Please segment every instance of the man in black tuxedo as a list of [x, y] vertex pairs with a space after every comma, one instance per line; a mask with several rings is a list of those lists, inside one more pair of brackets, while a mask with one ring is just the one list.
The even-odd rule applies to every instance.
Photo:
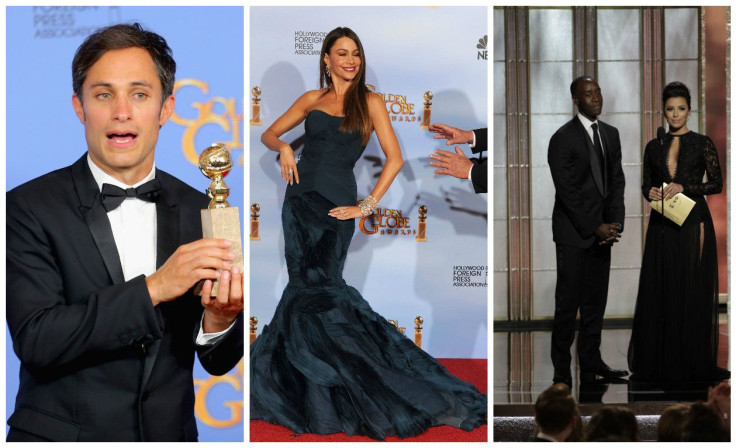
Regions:
[[578, 107], [578, 114], [554, 133], [549, 143], [548, 160], [555, 188], [555, 201], [552, 219], [553, 238], [556, 245], [557, 279], [551, 355], [555, 371], [553, 381], [571, 384], [571, 358], [570, 349], [573, 343], [576, 314], [580, 311], [580, 327], [577, 350], [582, 382], [590, 382], [601, 378], [608, 379], [619, 378], [629, 374], [624, 370], [613, 370], [604, 363], [600, 354], [601, 332], [608, 290], [611, 250], [612, 245], [617, 242], [623, 229], [624, 217], [624, 191], [625, 181], [621, 163], [621, 148], [617, 129], [596, 119], [601, 112], [603, 100], [599, 86], [591, 77], [585, 76], [574, 79], [570, 87], [573, 102]]
[[[21, 361], [19, 389], [7, 441], [197, 441], [192, 370], [195, 352], [207, 371], [218, 376], [231, 370], [243, 356], [242, 273], [229, 263], [235, 258], [226, 239], [201, 239], [200, 209], [207, 208], [207, 197], [154, 166], [154, 153], [159, 130], [175, 110], [173, 91], [175, 64], [165, 39], [134, 24], [106, 27], [89, 36], [77, 51], [72, 66], [74, 90], [71, 103], [85, 130], [88, 152], [72, 165], [44, 175], [7, 192], [7, 319], [15, 353]], [[201, 299], [191, 293], [192, 286], [204, 279]], [[221, 280], [217, 297], [210, 297], [213, 279]]]
[[[487, 193], [487, 182], [488, 174], [487, 157], [481, 157], [468, 159], [459, 147], [455, 147], [455, 153], [439, 149], [435, 150], [435, 154], [430, 154], [431, 161], [428, 165], [440, 168], [435, 170], [435, 174], [450, 175], [462, 179], [469, 179], [472, 183], [475, 193]], [[447, 140], [446, 145], [469, 144], [474, 154], [481, 153], [487, 149], [487, 128], [477, 129], [473, 131], [465, 130], [442, 124], [436, 123], [429, 126], [429, 131], [436, 134], [433, 138]]]

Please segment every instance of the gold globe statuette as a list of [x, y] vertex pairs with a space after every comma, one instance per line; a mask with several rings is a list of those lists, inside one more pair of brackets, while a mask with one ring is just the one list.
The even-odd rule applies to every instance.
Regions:
[[414, 341], [416, 346], [420, 348], [422, 347], [422, 331], [423, 329], [422, 324], [425, 322], [421, 315], [417, 315], [414, 320], [415, 325], [414, 332]]
[[254, 86], [251, 91], [252, 95], [253, 95], [251, 107], [251, 114], [250, 125], [254, 126], [258, 126], [262, 125], [261, 118], [261, 107], [260, 103], [261, 99], [260, 96], [262, 92], [260, 86]]
[[[231, 262], [231, 266], [238, 266], [243, 273], [243, 258], [240, 220], [238, 207], [230, 207], [227, 198], [229, 194], [229, 189], [225, 183], [224, 178], [233, 166], [229, 149], [225, 143], [214, 143], [200, 154], [198, 166], [200, 170], [211, 182], [206, 192], [210, 200], [208, 208], [201, 211], [203, 238], [209, 238], [228, 239], [232, 244], [230, 250], [235, 253], [235, 259]], [[215, 296], [219, 287], [219, 281], [215, 281], [210, 295]], [[195, 294], [201, 295], [201, 281], [195, 289]]]
[[253, 203], [250, 208], [251, 215], [250, 222], [250, 241], [260, 241], [259, 228], [259, 217], [260, 205], [257, 203]]
[[424, 100], [424, 104], [423, 115], [422, 120], [420, 126], [421, 129], [428, 129], [431, 121], [431, 109], [433, 94], [431, 91], [425, 91], [424, 96], [423, 94]]
[[427, 205], [420, 205], [418, 212], [419, 214], [417, 234], [415, 241], [420, 242], [427, 242], [426, 233], [426, 223]]
[[249, 320], [250, 330], [249, 329], [250, 339], [250, 344], [251, 344], [256, 340], [257, 336], [257, 327], [258, 321], [257, 317], [253, 316], [251, 316]]

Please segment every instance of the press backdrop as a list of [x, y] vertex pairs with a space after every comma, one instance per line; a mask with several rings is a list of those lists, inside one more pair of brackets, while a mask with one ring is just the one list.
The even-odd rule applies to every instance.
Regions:
[[[287, 280], [280, 215], [285, 189], [276, 156], [260, 142], [260, 135], [305, 91], [319, 88], [319, 54], [324, 36], [337, 26], [347, 26], [357, 33], [363, 43], [368, 85], [383, 96], [406, 163], [381, 201], [380, 208], [394, 210], [409, 221], [382, 218], [366, 221], [356, 229], [344, 271], [345, 281], [359, 290], [376, 312], [396, 321], [412, 338], [415, 315], [424, 317], [423, 348], [437, 358], [487, 358], [487, 196], [474, 194], [469, 181], [434, 174], [427, 157], [436, 148], [446, 148], [421, 127], [425, 91], [433, 92], [431, 120], [467, 129], [487, 127], [488, 10], [481, 7], [254, 7], [250, 8], [250, 86], [261, 87], [261, 126], [250, 125], [250, 201], [260, 205], [260, 240], [250, 242], [250, 314], [259, 318], [259, 329], [270, 321]], [[374, 134], [356, 168], [359, 199], [370, 194], [385, 159]], [[303, 124], [282, 136], [299, 153], [303, 145]], [[420, 205], [427, 205], [426, 242], [416, 242]], [[251, 105], [246, 103], [246, 120], [250, 119]]]

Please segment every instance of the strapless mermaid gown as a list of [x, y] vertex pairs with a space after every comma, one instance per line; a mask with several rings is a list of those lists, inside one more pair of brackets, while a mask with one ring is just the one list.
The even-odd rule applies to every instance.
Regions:
[[355, 204], [357, 191], [353, 168], [363, 151], [359, 134], [339, 132], [343, 118], [312, 110], [305, 120], [306, 142], [298, 167], [300, 183], [288, 187], [282, 210], [285, 251], [289, 280], [271, 322], [251, 346], [250, 365], [250, 418], [287, 426], [296, 433], [327, 434], [341, 432], [351, 435], [359, 434], [382, 440], [388, 435], [406, 437], [417, 435], [431, 426], [449, 425], [469, 431], [487, 422], [487, 397], [470, 384], [458, 379], [373, 310], [357, 290], [344, 282], [342, 272], [355, 225], [354, 220], [341, 221], [327, 215], [334, 206]]

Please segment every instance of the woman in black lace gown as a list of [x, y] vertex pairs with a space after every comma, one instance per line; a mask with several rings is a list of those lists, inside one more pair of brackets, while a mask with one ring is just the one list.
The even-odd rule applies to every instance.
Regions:
[[[349, 28], [336, 28], [324, 38], [320, 62], [320, 83], [323, 89], [306, 92], [263, 134], [262, 141], [269, 149], [279, 152], [282, 177], [288, 184], [282, 211], [286, 258], [289, 280], [271, 322], [251, 346], [250, 367], [250, 400], [251, 418], [287, 426], [295, 432], [325, 434], [343, 432], [349, 435], [360, 434], [382, 440], [388, 435], [403, 437], [417, 435], [431, 426], [446, 424], [470, 430], [486, 422], [487, 398], [474, 387], [449, 374], [444, 367], [397, 331], [395, 327], [371, 309], [359, 292], [345, 283], [342, 272], [357, 218], [373, 213], [402, 165], [402, 156], [382, 98], [365, 87], [365, 59], [359, 38]], [[374, 129], [386, 158], [382, 171], [371, 194], [355, 207], [357, 191], [353, 169]], [[297, 165], [291, 146], [278, 138], [303, 121], [305, 125], [305, 147]]]
[[[649, 202], [672, 198], [676, 193], [681, 193], [695, 201], [695, 205], [681, 227], [652, 209], [647, 231], [632, 332], [628, 353], [629, 367], [635, 380], [665, 383], [713, 381], [723, 376], [724, 371], [717, 368], [718, 335], [718, 269], [714, 228], [704, 195], [721, 193], [722, 179], [717, 152], [711, 138], [688, 130], [687, 121], [690, 111], [690, 96], [688, 88], [679, 81], [666, 85], [662, 95], [664, 112], [670, 129], [662, 140], [654, 139], [646, 145], [643, 162], [643, 195]], [[668, 184], [663, 190], [659, 187], [664, 183]]]

